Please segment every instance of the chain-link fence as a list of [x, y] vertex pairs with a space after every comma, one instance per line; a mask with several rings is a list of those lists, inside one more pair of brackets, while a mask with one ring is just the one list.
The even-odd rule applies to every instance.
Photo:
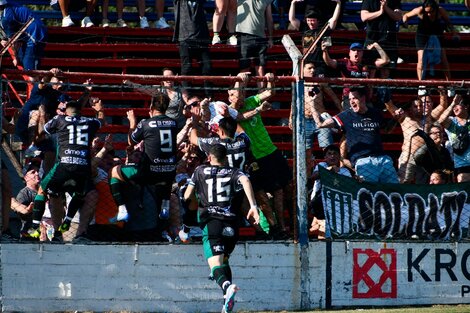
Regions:
[[[286, 85], [291, 79], [285, 78], [267, 89], [273, 93], [263, 102], [250, 103], [251, 96], [265, 92], [257, 89], [254, 82], [246, 86], [233, 86], [234, 76], [214, 89], [214, 99], [206, 100], [197, 85], [185, 98], [173, 82], [183, 79], [173, 77], [158, 85], [138, 84], [94, 84], [90, 95], [83, 84], [71, 83], [49, 107], [25, 104], [20, 112], [11, 91], [20, 81], [3, 81], [4, 116], [16, 125], [7, 137], [11, 147], [19, 146], [15, 154], [23, 168], [24, 189], [12, 191], [11, 213], [3, 233], [5, 237], [18, 238], [22, 241], [111, 242], [184, 242], [200, 240], [202, 234], [197, 215], [198, 203], [184, 196], [194, 170], [207, 162], [208, 146], [221, 140], [226, 146], [239, 149], [229, 155], [229, 165], [238, 167], [250, 177], [261, 213], [260, 226], [245, 217], [250, 207], [242, 191], [231, 191], [222, 184], [214, 189], [217, 196], [226, 192], [238, 214], [236, 219], [241, 239], [288, 239], [297, 237], [297, 220], [307, 217], [310, 238], [350, 238], [459, 240], [467, 237], [469, 215], [467, 211], [467, 172], [466, 157], [469, 153], [467, 119], [467, 96], [465, 88], [455, 88], [457, 95], [448, 94], [449, 90], [431, 81], [426, 89], [369, 79], [367, 87], [352, 86], [350, 80], [308, 79], [305, 89], [305, 141], [307, 173], [308, 208], [296, 209], [295, 184], [292, 173], [296, 165], [292, 139], [291, 89]], [[174, 129], [166, 129], [157, 140], [138, 133], [152, 127], [140, 121], [153, 119], [152, 107], [163, 93], [169, 98], [168, 114], [175, 122]], [[72, 99], [83, 100], [81, 114], [86, 117], [81, 123], [68, 124]], [[149, 159], [151, 148], [166, 149], [173, 145], [172, 156], [163, 160]], [[242, 130], [227, 136], [227, 116], [239, 121], [247, 136], [241, 136]], [[148, 172], [169, 165], [171, 174], [154, 176]], [[91, 130], [98, 119], [102, 127], [95, 135]], [[47, 83], [51, 90], [62, 83], [52, 81]], [[209, 195], [199, 190], [198, 201]], [[223, 101], [238, 109], [233, 111]]]

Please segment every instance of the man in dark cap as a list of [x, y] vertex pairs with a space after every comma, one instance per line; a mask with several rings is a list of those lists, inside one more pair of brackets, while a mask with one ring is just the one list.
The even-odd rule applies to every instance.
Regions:
[[[319, 11], [312, 7], [307, 8], [304, 18], [304, 22], [296, 18], [296, 4], [304, 2], [301, 0], [292, 0], [289, 12], [289, 20], [291, 24], [291, 28], [303, 32], [302, 41], [303, 53], [305, 53], [308, 48], [318, 35], [318, 33], [323, 26], [319, 23], [322, 16], [322, 12]], [[325, 65], [323, 61], [320, 46], [318, 46], [307, 59], [314, 62], [316, 70], [316, 74], [320, 76], [324, 75], [325, 69]], [[336, 2], [336, 8], [331, 18], [327, 22], [329, 25], [330, 30], [335, 29], [340, 15], [341, 4], [341, 0], [331, 0]]]

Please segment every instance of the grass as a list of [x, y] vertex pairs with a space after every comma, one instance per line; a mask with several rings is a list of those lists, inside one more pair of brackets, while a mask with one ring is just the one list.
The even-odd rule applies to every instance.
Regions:
[[[325, 310], [303, 311], [272, 311], [256, 312], [257, 313], [292, 313], [296, 312], [319, 313], [461, 313], [470, 312], [470, 305], [436, 305], [432, 306], [422, 307], [417, 307], [385, 308], [351, 309]], [[256, 313], [251, 311], [236, 311], [242, 313]]]

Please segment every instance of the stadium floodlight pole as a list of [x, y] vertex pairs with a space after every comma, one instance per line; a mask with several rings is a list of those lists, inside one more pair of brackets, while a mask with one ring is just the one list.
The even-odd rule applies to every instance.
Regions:
[[309, 309], [309, 302], [308, 282], [310, 277], [309, 272], [307, 217], [307, 175], [305, 141], [304, 97], [304, 85], [302, 65], [302, 55], [292, 40], [289, 35], [283, 35], [282, 42], [292, 61], [293, 71], [293, 75], [296, 79], [292, 84], [292, 116], [293, 134], [296, 186], [296, 209], [298, 225], [298, 240], [300, 244], [300, 260], [301, 264], [300, 271], [300, 290], [301, 296], [300, 303], [301, 309]]

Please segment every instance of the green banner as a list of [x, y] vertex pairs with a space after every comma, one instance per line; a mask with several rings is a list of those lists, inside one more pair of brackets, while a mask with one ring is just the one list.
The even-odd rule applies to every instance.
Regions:
[[469, 227], [470, 207], [468, 196], [470, 189], [470, 183], [434, 185], [360, 183], [355, 179], [336, 174], [320, 167], [320, 178], [322, 185], [322, 199], [326, 218], [327, 236], [334, 238], [347, 238], [406, 239], [443, 240], [451, 240], [470, 239]]

